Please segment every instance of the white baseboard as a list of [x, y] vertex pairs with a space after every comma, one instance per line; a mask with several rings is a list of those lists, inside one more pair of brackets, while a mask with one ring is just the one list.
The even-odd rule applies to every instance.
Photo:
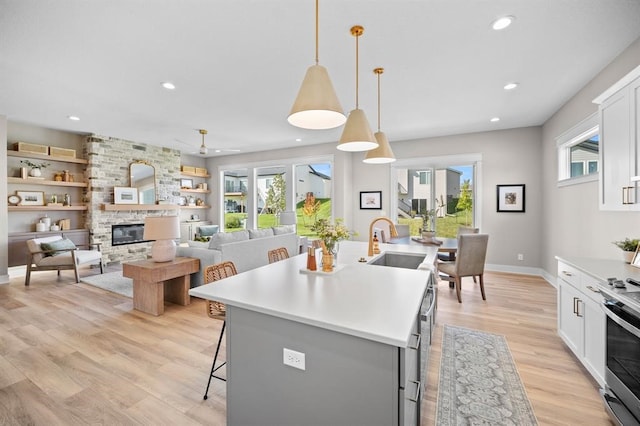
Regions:
[[5, 285], [10, 283], [10, 278], [9, 274], [4, 274], [6, 275], [0, 275], [0, 285]]
[[8, 273], [10, 277], [22, 277], [26, 276], [26, 265], [20, 265], [22, 266], [17, 266], [9, 267], [8, 269]]

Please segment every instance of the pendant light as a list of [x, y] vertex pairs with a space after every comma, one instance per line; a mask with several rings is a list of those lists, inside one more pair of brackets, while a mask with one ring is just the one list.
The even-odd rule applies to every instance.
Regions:
[[351, 28], [351, 34], [355, 37], [356, 41], [356, 104], [355, 109], [350, 112], [337, 148], [340, 150], [353, 152], [360, 151], [367, 151], [376, 148], [378, 144], [371, 130], [369, 123], [363, 110], [359, 109], [358, 94], [358, 40], [365, 30], [362, 26], [356, 25]]
[[315, 40], [315, 64], [309, 67], [300, 88], [296, 99], [288, 117], [288, 122], [297, 127], [314, 130], [335, 128], [345, 123], [346, 118], [329, 77], [327, 69], [319, 64], [318, 53], [318, 41], [319, 25], [318, 0], [315, 0], [316, 27]]
[[204, 138], [204, 136], [208, 133], [207, 130], [201, 129], [199, 129], [199, 132], [202, 136], [202, 143], [199, 152], [201, 155], [205, 155], [208, 153], [208, 149], [205, 145]]
[[363, 162], [369, 164], [382, 164], [394, 162], [396, 159], [391, 148], [388, 140], [385, 134], [380, 129], [380, 86], [380, 77], [384, 70], [384, 69], [380, 67], [373, 70], [373, 71], [377, 76], [378, 109], [377, 122], [377, 131], [374, 135], [379, 144], [378, 148], [368, 151]]

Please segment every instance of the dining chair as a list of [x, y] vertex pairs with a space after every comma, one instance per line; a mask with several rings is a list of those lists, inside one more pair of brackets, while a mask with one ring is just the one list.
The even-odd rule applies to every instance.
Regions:
[[[86, 264], [99, 264], [101, 275], [104, 271], [100, 247], [100, 243], [76, 246], [72, 241], [59, 235], [32, 239], [26, 241], [27, 247], [29, 252], [25, 280], [25, 286], [29, 286], [30, 282], [31, 272], [49, 270], [56, 270], [59, 277], [61, 270], [74, 270], [76, 283], [80, 282], [79, 277], [78, 266]], [[95, 247], [97, 250], [82, 250], [77, 247]]]
[[[479, 234], [479, 228], [468, 227], [460, 225], [457, 230], [456, 239], [458, 235], [465, 234]], [[455, 252], [443, 253], [445, 252], [438, 252], [438, 259], [444, 261], [455, 261]]]
[[457, 256], [455, 262], [446, 262], [437, 264], [439, 271], [444, 273], [454, 279], [458, 301], [461, 303], [461, 283], [463, 277], [478, 277], [483, 301], [486, 300], [483, 278], [488, 240], [488, 234], [460, 234], [457, 239], [458, 243]]
[[288, 251], [286, 247], [281, 247], [268, 251], [268, 255], [269, 263], [272, 263], [283, 260], [288, 259], [289, 257]]
[[[208, 396], [208, 392], [212, 378], [216, 378], [226, 382], [225, 378], [215, 375], [216, 371], [226, 364], [226, 361], [216, 367], [216, 363], [224, 333], [226, 325], [226, 306], [221, 302], [210, 300], [206, 300], [207, 315], [211, 318], [224, 321], [223, 322], [216, 349], [207, 385], [203, 399], [207, 400]], [[237, 275], [237, 271], [233, 262], [227, 261], [216, 264], [207, 266], [204, 271], [204, 283], [206, 284], [218, 281], [231, 276]]]

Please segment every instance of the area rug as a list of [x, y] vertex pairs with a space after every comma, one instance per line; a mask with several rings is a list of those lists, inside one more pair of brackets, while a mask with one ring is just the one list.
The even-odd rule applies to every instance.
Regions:
[[133, 297], [133, 283], [132, 279], [123, 276], [121, 271], [117, 271], [108, 273], [88, 276], [80, 279], [81, 282], [131, 298]]
[[504, 336], [454, 326], [444, 325], [437, 407], [437, 425], [537, 425], [537, 421], [521, 381]]

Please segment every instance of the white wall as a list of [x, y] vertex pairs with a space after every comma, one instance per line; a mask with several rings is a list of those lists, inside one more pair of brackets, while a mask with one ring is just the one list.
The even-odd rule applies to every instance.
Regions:
[[[7, 185], [0, 185], [0, 284], [5, 284], [9, 283], [8, 266], [8, 210], [7, 205]], [[0, 142], [3, 146], [7, 146], [7, 119], [5, 115], [0, 115]], [[5, 165], [4, 174], [6, 172], [7, 156], [6, 149], [0, 150], [0, 163]]]
[[552, 276], [556, 274], [556, 255], [621, 259], [621, 251], [611, 243], [625, 237], [640, 238], [640, 212], [616, 212], [600, 211], [598, 204], [598, 181], [557, 188], [557, 155], [555, 138], [598, 110], [596, 105], [592, 103], [593, 99], [622, 77], [640, 64], [640, 39], [638, 39], [582, 89], [550, 118], [543, 126], [543, 161], [544, 167], [543, 178], [544, 206], [541, 255], [541, 267]]

